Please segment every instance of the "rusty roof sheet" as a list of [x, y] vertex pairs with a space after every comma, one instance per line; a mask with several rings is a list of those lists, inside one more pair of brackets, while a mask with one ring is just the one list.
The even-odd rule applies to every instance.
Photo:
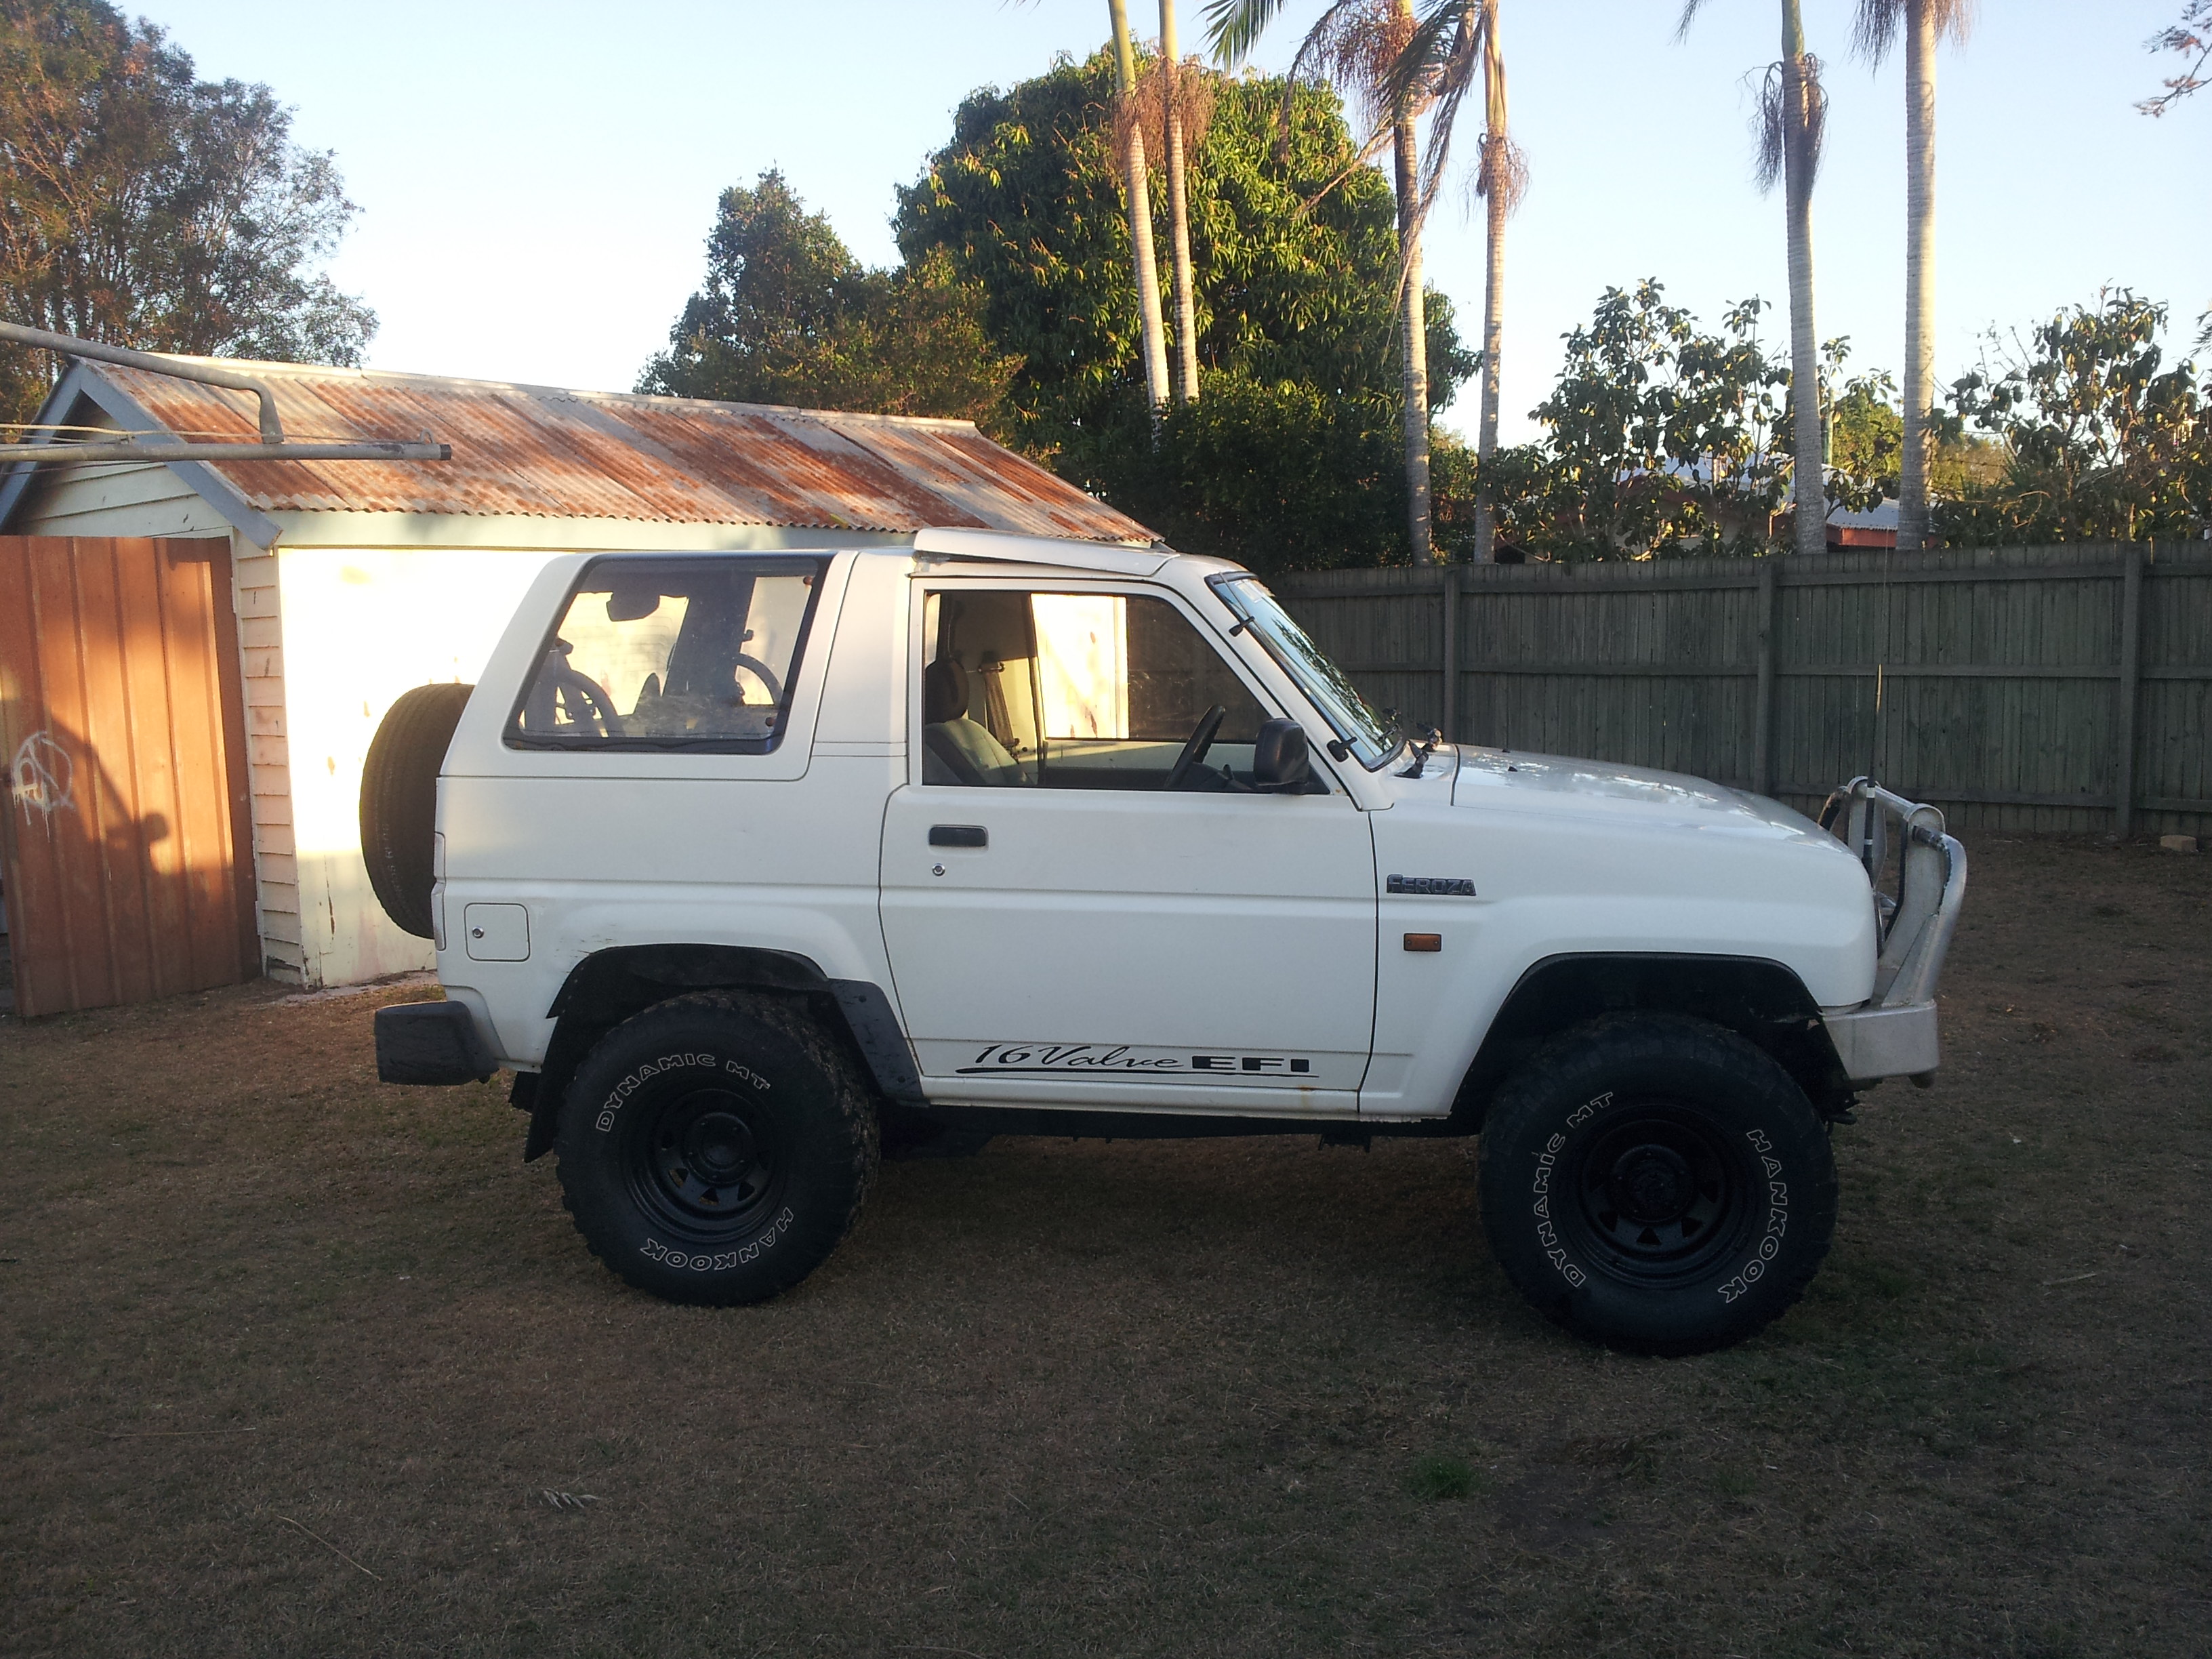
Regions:
[[[982, 436], [971, 422], [592, 392], [403, 374], [223, 361], [222, 365], [263, 376], [273, 389], [288, 440], [433, 439], [452, 446], [449, 462], [284, 461], [210, 464], [250, 503], [264, 512], [320, 511], [630, 520], [904, 532], [930, 526], [976, 528], [1089, 540], [1151, 543], [1152, 531], [1027, 459]], [[86, 364], [144, 409], [164, 430], [183, 436], [252, 441], [258, 435], [252, 396], [115, 366]]]

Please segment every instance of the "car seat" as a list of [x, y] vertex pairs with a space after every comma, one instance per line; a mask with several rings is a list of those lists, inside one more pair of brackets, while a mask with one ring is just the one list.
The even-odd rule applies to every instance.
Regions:
[[943, 657], [929, 664], [924, 672], [924, 783], [996, 786], [1019, 785], [1026, 781], [1021, 765], [986, 727], [968, 718], [969, 685], [967, 672], [955, 658]]

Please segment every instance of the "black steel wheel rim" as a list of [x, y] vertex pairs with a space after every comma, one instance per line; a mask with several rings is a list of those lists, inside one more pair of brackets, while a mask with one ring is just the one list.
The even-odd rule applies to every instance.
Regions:
[[635, 1119], [626, 1159], [631, 1194], [657, 1223], [690, 1239], [719, 1241], [755, 1231], [776, 1212], [787, 1182], [788, 1153], [772, 1115], [762, 1110], [756, 1100], [712, 1085], [672, 1092]]
[[1735, 1251], [1753, 1207], [1755, 1178], [1748, 1151], [1740, 1150], [1710, 1115], [1688, 1103], [1644, 1100], [1619, 1106], [1587, 1144], [1574, 1171], [1575, 1209], [1594, 1255], [1612, 1275], [1647, 1285], [1697, 1279], [1718, 1259]]

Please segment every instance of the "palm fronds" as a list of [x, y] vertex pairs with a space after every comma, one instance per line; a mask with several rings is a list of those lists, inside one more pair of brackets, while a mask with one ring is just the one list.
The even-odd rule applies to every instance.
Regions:
[[[1147, 157], [1163, 157], [1167, 154], [1165, 132], [1168, 90], [1164, 61], [1157, 59], [1142, 70], [1133, 88], [1126, 94], [1117, 94], [1113, 106], [1113, 137], [1117, 151], [1126, 149], [1133, 125], [1141, 132]], [[1212, 120], [1217, 96], [1217, 77], [1194, 58], [1183, 60], [1174, 88], [1174, 103], [1185, 143], [1194, 148], [1202, 143]]]
[[[1907, 22], [1916, 10], [1923, 11], [1931, 20], [1937, 38], [1962, 45], [1971, 33], [1978, 9], [1977, 0], [1860, 0], [1854, 28], [1854, 49], [1871, 64], [1879, 65], [1898, 42]], [[1691, 10], [1703, 0], [1692, 0]]]
[[[1779, 61], [1767, 66], [1753, 122], [1756, 146], [1753, 177], [1762, 193], [1787, 178], [1791, 141], [1787, 80], [1790, 66]], [[1797, 138], [1802, 165], [1802, 188], [1812, 189], [1822, 156], [1827, 104], [1819, 58], [1807, 53], [1799, 61], [1803, 81], [1804, 113]]]

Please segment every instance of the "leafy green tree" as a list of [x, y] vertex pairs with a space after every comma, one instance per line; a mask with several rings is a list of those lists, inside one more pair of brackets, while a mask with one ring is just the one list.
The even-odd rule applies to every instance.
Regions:
[[[356, 364], [375, 327], [374, 313], [318, 272], [355, 213], [330, 154], [304, 151], [289, 141], [291, 115], [267, 86], [198, 81], [191, 58], [151, 24], [131, 21], [103, 0], [0, 0], [0, 307], [10, 319], [114, 344], [164, 351]], [[37, 355], [0, 347], [0, 419], [27, 420], [49, 386], [49, 365]]]
[[808, 210], [778, 171], [769, 170], [753, 185], [725, 190], [708, 243], [708, 278], [672, 329], [670, 349], [648, 364], [638, 385], [641, 392], [733, 401], [992, 420], [1018, 363], [994, 349], [983, 333], [981, 291], [957, 275], [950, 259], [939, 252], [896, 272], [869, 270], [855, 260], [823, 216]]
[[1758, 329], [1765, 302], [1749, 299], [1730, 308], [1718, 334], [1704, 333], [1688, 310], [1665, 303], [1662, 284], [1648, 278], [1632, 289], [1606, 289], [1590, 323], [1567, 336], [1565, 362], [1552, 395], [1533, 412], [1547, 430], [1540, 443], [1499, 451], [1488, 468], [1504, 538], [1551, 559], [1638, 558], [1696, 553], [1747, 554], [1771, 550], [1782, 510], [1790, 458], [1776, 441], [1790, 376], [1783, 363], [1768, 356]]
[[2002, 478], [1969, 487], [1957, 501], [1938, 504], [1937, 528], [1954, 543], [1970, 544], [2202, 538], [2212, 526], [2212, 403], [2190, 359], [2166, 368], [2157, 340], [2167, 319], [2167, 307], [2123, 289], [2104, 293], [2097, 305], [2066, 307], [2022, 340], [1991, 338], [1996, 358], [1955, 384], [1951, 402], [1957, 417], [1996, 436], [2007, 455]]
[[[1405, 487], [1380, 483], [1363, 462], [1331, 478], [1302, 472], [1313, 455], [1361, 455], [1399, 419], [1396, 211], [1389, 185], [1359, 161], [1334, 94], [1313, 85], [1209, 76], [1212, 118], [1190, 154], [1188, 185], [1196, 344], [1206, 385], [1195, 415], [1171, 407], [1156, 453], [1146, 425], [1138, 304], [1112, 137], [1112, 63], [1103, 53], [1006, 88], [976, 92], [956, 113], [952, 137], [902, 198], [894, 224], [909, 265], [939, 250], [986, 294], [984, 327], [996, 350], [1020, 360], [999, 418], [1010, 440], [1186, 545], [1270, 568], [1292, 563], [1377, 563], [1401, 556]], [[1428, 297], [1429, 397], [1439, 404], [1473, 371], [1441, 295]], [[1311, 501], [1316, 490], [1335, 492], [1339, 505], [1316, 508], [1310, 532], [1285, 531], [1281, 515], [1241, 521], [1232, 502]], [[1218, 476], [1176, 452], [1188, 443], [1237, 460], [1244, 473]], [[1240, 421], [1270, 441], [1237, 439]]]
[[1895, 495], [1902, 450], [1903, 422], [1894, 401], [1897, 389], [1893, 375], [1885, 371], [1849, 378], [1829, 403], [1829, 441], [1833, 495], [1839, 504], [1850, 510], [1865, 512]]
[[1163, 532], [1182, 550], [1229, 557], [1262, 571], [1377, 562], [1381, 550], [1395, 550], [1402, 519], [1404, 483], [1394, 398], [1370, 394], [1349, 399], [1307, 382], [1264, 380], [1227, 372], [1211, 376], [1201, 400], [1172, 405], [1166, 413], [1158, 453], [1142, 466], [1127, 466], [1108, 492], [1109, 497]]
[[[1436, 401], [1430, 392], [1422, 233], [1427, 204], [1423, 188], [1417, 124], [1435, 93], [1435, 41], [1423, 37], [1411, 0], [1331, 0], [1302, 40], [1287, 80], [1291, 88], [1316, 73], [1326, 77], [1360, 103], [1375, 135], [1360, 147], [1363, 158], [1387, 139], [1391, 149], [1397, 227], [1399, 355], [1408, 538], [1413, 562], [1425, 565], [1433, 556], [1430, 410]], [[1218, 61], [1230, 65], [1244, 60], [1285, 0], [1210, 0], [1208, 33]]]
[[[1830, 496], [1851, 511], [1867, 511], [1897, 497], [1903, 448], [1903, 424], [1895, 377], [1885, 370], [1845, 378], [1841, 374], [1844, 342], [1829, 342], [1830, 385], [1841, 382], [1841, 391], [1830, 393]], [[1936, 422], [1937, 439], [1928, 467], [1929, 489], [1940, 516], [1947, 504], [1994, 485], [2005, 475], [2007, 454], [2000, 443], [1966, 433], [1956, 415], [1947, 415]]]
[[778, 170], [763, 171], [754, 187], [732, 186], [723, 191], [708, 241], [707, 284], [689, 300], [671, 337], [671, 349], [649, 365], [639, 389], [676, 395], [771, 404], [790, 402], [814, 385], [814, 365], [834, 350], [833, 343], [844, 319], [864, 306], [867, 276], [823, 215], [809, 212]]

